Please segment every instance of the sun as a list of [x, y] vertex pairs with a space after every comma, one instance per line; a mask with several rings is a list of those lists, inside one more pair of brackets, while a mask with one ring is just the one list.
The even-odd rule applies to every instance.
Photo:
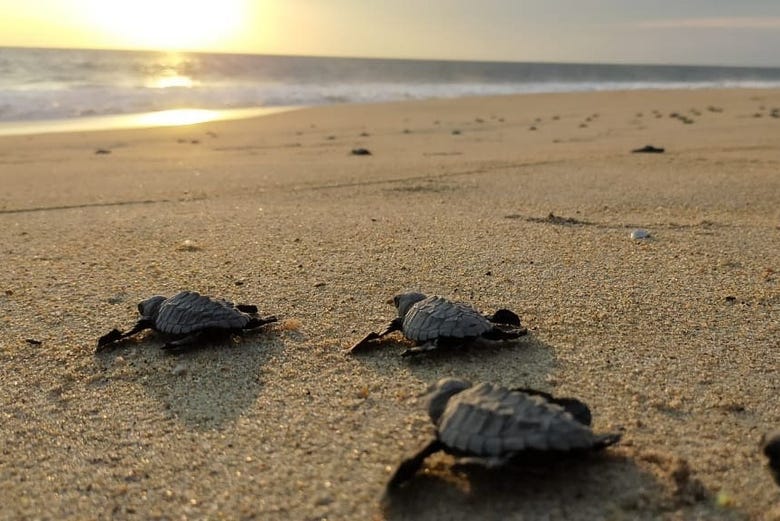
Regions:
[[234, 31], [238, 30], [247, 13], [248, 0], [221, 0], [207, 1], [185, 0], [91, 0], [88, 12], [92, 23], [102, 32], [115, 41], [118, 47], [170, 50], [207, 50], [217, 48], [227, 40]]

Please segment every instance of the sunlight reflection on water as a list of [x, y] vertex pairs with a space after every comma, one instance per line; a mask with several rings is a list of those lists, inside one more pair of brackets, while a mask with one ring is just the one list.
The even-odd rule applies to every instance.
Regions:
[[194, 86], [194, 82], [192, 78], [182, 75], [165, 75], [163, 76], [157, 77], [147, 81], [146, 86], [148, 88], [157, 88], [161, 89], [170, 88], [190, 88]]

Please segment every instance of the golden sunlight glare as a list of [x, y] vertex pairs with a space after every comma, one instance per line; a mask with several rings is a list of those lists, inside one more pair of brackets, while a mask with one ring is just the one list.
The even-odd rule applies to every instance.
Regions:
[[151, 49], [201, 49], [220, 44], [229, 37], [231, 33], [239, 28], [247, 13], [247, 0], [223, 0], [205, 1], [179, 0], [118, 0], [114, 1], [92, 0], [89, 7], [89, 17], [98, 29], [116, 39], [118, 46]]
[[189, 125], [211, 121], [219, 118], [219, 113], [213, 110], [199, 109], [173, 109], [141, 114], [136, 116], [138, 126], [146, 126], [150, 127], [163, 126], [176, 126]]

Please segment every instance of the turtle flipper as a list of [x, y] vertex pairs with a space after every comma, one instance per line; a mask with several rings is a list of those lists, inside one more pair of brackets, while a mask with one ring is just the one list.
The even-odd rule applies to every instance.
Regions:
[[365, 349], [369, 344], [370, 341], [375, 340], [381, 338], [380, 334], [374, 332], [370, 332], [362, 339], [349, 348], [348, 352], [351, 354], [358, 353]]
[[598, 435], [594, 441], [593, 446], [593, 450], [600, 450], [607, 447], [619, 442], [621, 438], [621, 434], [615, 433], [607, 434]]
[[453, 469], [464, 468], [470, 466], [480, 466], [488, 469], [497, 468], [506, 465], [510, 460], [511, 462], [512, 454], [508, 455], [484, 457], [480, 456], [466, 457], [461, 457], [457, 459], [453, 466]]
[[[401, 354], [402, 357], [414, 356], [438, 349], [439, 347], [439, 339], [437, 338], [427, 342], [411, 347], [403, 351]], [[453, 343], [447, 343], [447, 347], [452, 348], [457, 346]]]
[[98, 339], [96, 351], [100, 351], [110, 344], [115, 342], [124, 337], [121, 331], [115, 328], [108, 333], [102, 336]]
[[520, 317], [512, 311], [507, 309], [498, 309], [493, 315], [484, 315], [488, 321], [494, 324], [493, 328], [482, 335], [482, 337], [491, 340], [505, 340], [514, 339], [527, 334], [527, 329], [521, 325]]
[[278, 320], [276, 316], [271, 316], [263, 318], [257, 317], [253, 317], [247, 324], [243, 329], [249, 330], [256, 329], [264, 326], [271, 323], [277, 322]]
[[113, 343], [138, 333], [139, 332], [151, 328], [152, 324], [149, 320], [141, 319], [129, 330], [123, 333], [117, 329], [113, 329], [108, 333], [99, 338], [97, 344], [96, 352], [99, 352], [103, 350], [108, 346]]
[[443, 449], [443, 446], [438, 439], [434, 439], [423, 447], [413, 456], [402, 461], [397, 468], [388, 482], [386, 489], [391, 490], [398, 488], [399, 486], [413, 478], [421, 466], [424, 460], [430, 455]]
[[580, 423], [587, 426], [591, 426], [592, 422], [592, 416], [589, 407], [583, 401], [573, 398], [556, 398], [552, 395], [543, 391], [529, 388], [512, 388], [511, 391], [520, 392], [531, 395], [541, 396], [547, 401], [560, 406], [569, 413]]
[[527, 335], [528, 332], [526, 328], [518, 326], [509, 325], [501, 323], [497, 323], [492, 329], [482, 334], [482, 338], [489, 340], [510, 340], [519, 338], [519, 337]]
[[510, 325], [520, 327], [521, 323], [519, 316], [511, 310], [506, 309], [502, 309], [497, 310], [493, 315], [486, 315], [485, 318], [492, 323]]
[[202, 337], [204, 332], [200, 331], [166, 342], [162, 347], [162, 349], [168, 352], [175, 353], [182, 352], [194, 348]]
[[396, 317], [381, 333], [371, 332], [358, 342], [351, 347], [348, 351], [351, 354], [358, 353], [364, 350], [368, 346], [371, 341], [379, 339], [389, 334], [402, 328], [402, 320]]
[[234, 306], [238, 310], [242, 312], [250, 314], [254, 314], [258, 313], [258, 308], [254, 305], [238, 304]]

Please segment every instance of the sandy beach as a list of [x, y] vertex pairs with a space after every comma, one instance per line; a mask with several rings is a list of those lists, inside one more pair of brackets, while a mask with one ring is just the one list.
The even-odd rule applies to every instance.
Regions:
[[[744, 89], [553, 94], [316, 107], [257, 118], [182, 127], [1, 137], [0, 142], [0, 371], [1, 519], [230, 519], [287, 520], [780, 519], [780, 494], [757, 447], [762, 434], [780, 426], [780, 91]], [[433, 436], [420, 396], [427, 385], [446, 375], [534, 388], [587, 401], [593, 411], [595, 431], [623, 433], [622, 443], [594, 457], [540, 467], [496, 470], [454, 469], [452, 456], [432, 456], [408, 488], [383, 498], [385, 483], [396, 465]], [[504, 306], [517, 312], [531, 334], [521, 341], [407, 359], [399, 356], [407, 344], [396, 335], [368, 354], [347, 357], [345, 350], [369, 331], [381, 329], [396, 313], [388, 298], [411, 289], [470, 302], [485, 313]], [[267, 332], [236, 337], [179, 356], [163, 353], [158, 335], [140, 335], [96, 356], [95, 340], [113, 327], [128, 328], [137, 320], [136, 303], [154, 294], [172, 295], [183, 288], [256, 306], [283, 321]], [[665, 148], [664, 154], [632, 154], [630, 150], [650, 144]], [[649, 230], [650, 240], [630, 239], [636, 228]], [[367, 157], [349, 154], [358, 146], [372, 151]]]

